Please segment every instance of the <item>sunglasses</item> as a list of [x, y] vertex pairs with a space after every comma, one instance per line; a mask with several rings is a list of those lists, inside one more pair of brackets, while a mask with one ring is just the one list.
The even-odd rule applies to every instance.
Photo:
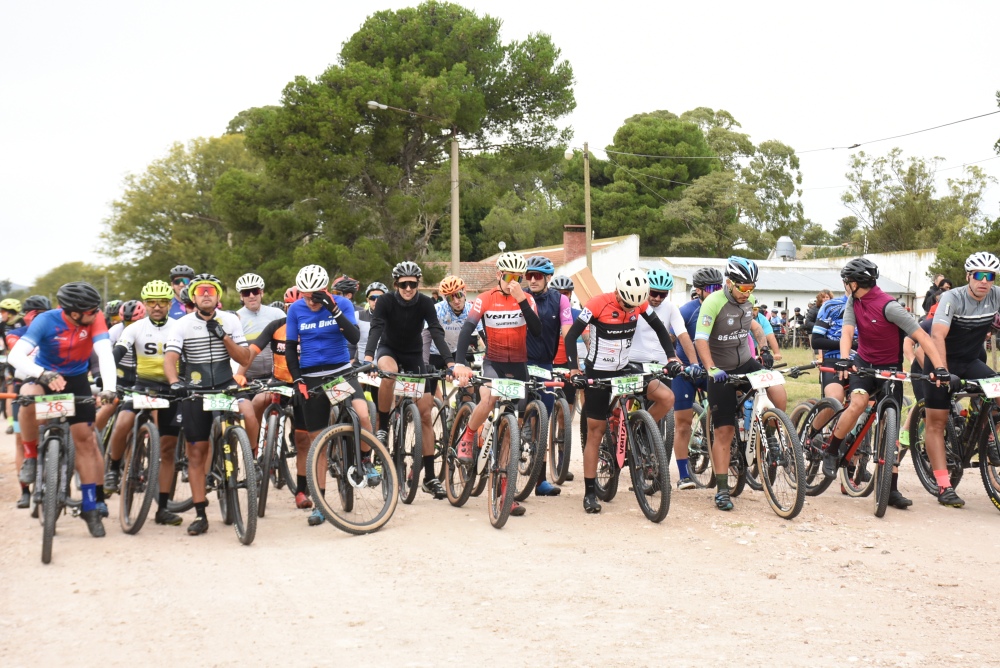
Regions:
[[716, 292], [722, 288], [722, 284], [711, 284], [706, 286], [702, 289], [706, 294], [710, 294]]
[[398, 288], [401, 290], [416, 290], [418, 286], [418, 281], [402, 281], [397, 283]]
[[241, 290], [240, 293], [243, 297], [256, 296], [260, 295], [263, 291], [259, 288], [251, 288], [253, 289]]
[[179, 277], [172, 280], [173, 285], [187, 285], [191, 282], [189, 278]]
[[660, 299], [664, 298], [668, 295], [668, 291], [649, 290], [649, 297], [652, 298]]
[[986, 281], [993, 282], [996, 277], [996, 272], [988, 271], [975, 271], [970, 273], [974, 280], [981, 281]]
[[100, 310], [99, 308], [79, 312], [84, 316], [93, 316], [97, 314]]
[[534, 281], [540, 280], [544, 280], [545, 274], [538, 272], [527, 272], [525, 276], [529, 281], [536, 280]]
[[501, 278], [504, 283], [509, 283], [515, 281], [519, 282], [523, 275], [518, 273], [506, 272], [502, 274]]
[[740, 293], [748, 294], [752, 292], [755, 288], [755, 284], [734, 284], [734, 288], [736, 288]]
[[198, 297], [203, 296], [217, 296], [218, 292], [215, 286], [211, 285], [203, 284], [195, 287], [194, 291], [194, 295]]
[[465, 298], [465, 294], [461, 292], [457, 292], [447, 296], [448, 301], [459, 301]]
[[152, 307], [169, 307], [170, 303], [170, 300], [164, 299], [148, 299], [143, 301], [147, 306]]
[[377, 295], [372, 295], [368, 296], [368, 301], [372, 302], [377, 301], [381, 294]]

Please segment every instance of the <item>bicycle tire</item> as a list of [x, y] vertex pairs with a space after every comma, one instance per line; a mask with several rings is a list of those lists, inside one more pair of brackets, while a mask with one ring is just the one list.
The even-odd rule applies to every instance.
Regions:
[[[804, 466], [802, 448], [790, 419], [784, 412], [774, 406], [762, 411], [757, 430], [757, 458], [763, 490], [770, 506], [775, 513], [784, 519], [794, 519], [801, 511], [805, 501]], [[778, 450], [778, 459], [774, 459], [772, 449], [769, 444], [764, 443], [768, 427], [774, 427], [773, 437], [777, 440]], [[782, 482], [793, 490], [792, 494], [782, 493], [779, 488]]]
[[898, 409], [892, 405], [886, 405], [882, 411], [876, 434], [875, 483], [874, 496], [874, 515], [879, 518], [883, 517], [888, 506], [888, 498], [891, 490], [892, 470], [896, 463], [896, 441], [898, 437], [899, 416]]
[[549, 422], [547, 449], [548, 475], [556, 485], [565, 484], [569, 471], [572, 441], [572, 416], [571, 409], [566, 399], [561, 397], [556, 400]]
[[291, 409], [286, 408], [281, 416], [282, 424], [280, 431], [281, 437], [276, 445], [277, 449], [275, 455], [277, 459], [277, 472], [273, 481], [276, 487], [285, 487], [294, 499], [297, 494], [297, 448], [293, 418]]
[[468, 501], [476, 481], [476, 457], [468, 464], [460, 463], [457, 458], [458, 442], [465, 430], [474, 408], [472, 402], [464, 402], [458, 409], [452, 422], [450, 433], [450, 444], [443, 457], [443, 464], [445, 471], [445, 477], [443, 482], [449, 503], [455, 507], [461, 507]]
[[[938, 487], [926, 450], [925, 429], [926, 407], [921, 399], [911, 410], [915, 413], [910, 420], [909, 432], [910, 436], [910, 444], [909, 448], [911, 460], [918, 479], [926, 492], [937, 499]], [[958, 438], [953, 418], [950, 413], [947, 421], [944, 435], [950, 481], [953, 488], [957, 488], [963, 476], [964, 471], [960, 463], [955, 461], [953, 444], [957, 443]]]
[[513, 450], [516, 444], [521, 441], [517, 421], [511, 413], [504, 413], [499, 419], [493, 446], [494, 450], [488, 475], [488, 486], [487, 509], [491, 525], [497, 529], [502, 529], [510, 515], [514, 500], [518, 471], [518, 460]]
[[746, 486], [746, 474], [745, 449], [740, 447], [737, 431], [734, 436], [730, 445], [730, 461], [728, 471], [728, 481], [731, 497], [738, 497], [744, 490]]
[[412, 503], [420, 486], [420, 477], [422, 473], [422, 430], [419, 411], [415, 403], [409, 401], [391, 425], [398, 425], [400, 434], [393, 434], [392, 442], [396, 445], [394, 463], [398, 479], [398, 492], [400, 496], [400, 501], [407, 505]]
[[595, 493], [599, 500], [606, 502], [612, 501], [616, 495], [619, 487], [620, 471], [615, 460], [614, 450], [609, 430], [606, 430], [601, 442], [599, 451], [597, 469], [595, 477]]
[[148, 417], [135, 431], [135, 439], [129, 438], [122, 460], [122, 469], [119, 511], [119, 522], [124, 533], [131, 535], [137, 534], [143, 526], [154, 498], [158, 491], [158, 480], [160, 460], [160, 438], [158, 428]]
[[542, 469], [542, 463], [546, 450], [545, 440], [548, 433], [548, 420], [547, 411], [541, 400], [536, 399], [528, 403], [522, 415], [521, 425], [519, 429], [519, 445], [517, 449], [518, 473], [516, 480], [514, 500], [519, 502], [524, 501], [535, 487]]
[[435, 442], [435, 459], [440, 462], [440, 467], [437, 474], [438, 479], [443, 482], [445, 477], [445, 458], [443, 454], [447, 449], [450, 438], [449, 418], [448, 415], [449, 407], [442, 400], [434, 397], [431, 412], [432, 430], [434, 434]]
[[[828, 477], [823, 474], [822, 464], [825, 452], [823, 448], [824, 443], [828, 443], [831, 434], [843, 409], [842, 404], [836, 399], [829, 396], [813, 403], [806, 411], [798, 423], [794, 419], [790, 418], [796, 429], [803, 452], [805, 493], [808, 496], [817, 496], [823, 493], [834, 481], [834, 477]], [[811, 439], [807, 438], [813, 424], [820, 413], [827, 410], [833, 410], [834, 414], [830, 418]]]
[[255, 537], [258, 507], [256, 471], [256, 464], [248, 436], [241, 426], [230, 426], [225, 432], [225, 444], [229, 450], [229, 461], [232, 466], [232, 474], [224, 479], [224, 486], [237, 537], [243, 545], [250, 545]]
[[188, 461], [186, 450], [186, 440], [183, 430], [180, 430], [175, 447], [173, 465], [174, 471], [168, 497], [167, 508], [170, 512], [177, 513], [187, 512], [193, 508], [194, 504], [189, 485], [184, 479], [187, 474]]
[[710, 414], [701, 403], [695, 402], [692, 407], [693, 411], [691, 430], [688, 447], [688, 465], [689, 475], [698, 488], [709, 489], [715, 486], [716, 482], [711, 456], [712, 444], [712, 433], [710, 421]]
[[263, 446], [259, 448], [258, 463], [259, 479], [257, 516], [263, 518], [265, 514], [271, 480], [272, 463], [279, 430], [278, 412], [272, 403], [265, 410], [261, 422], [264, 433]]
[[997, 424], [999, 409], [994, 405], [990, 405], [986, 423], [988, 428], [982, 433], [979, 443], [979, 465], [982, 482], [987, 495], [995, 507], [1000, 511], [1000, 452], [998, 452], [998, 444], [1000, 444], [1000, 431]]
[[666, 455], [668, 464], [672, 461], [674, 453], [674, 436], [675, 428], [673, 411], [669, 411], [657, 424]]
[[629, 467], [635, 496], [641, 510], [647, 519], [654, 523], [659, 523], [666, 517], [669, 511], [671, 490], [669, 461], [659, 427], [647, 410], [638, 410], [629, 415], [629, 444], [631, 461]]
[[852, 460], [847, 466], [840, 467], [838, 471], [838, 477], [845, 493], [854, 498], [868, 497], [874, 490], [875, 479], [872, 473], [874, 468], [873, 464], [875, 457], [872, 431], [870, 428], [863, 441], [858, 447]]
[[[746, 464], [745, 473], [745, 477], [746, 485], [750, 487], [753, 491], [762, 491], [763, 489], [757, 455], [757, 444], [752, 431], [754, 420], [752, 415], [750, 424], [751, 428], [745, 431], [745, 439], [741, 444], [744, 453], [743, 460]], [[739, 426], [740, 422], [737, 422], [736, 439], [739, 440]], [[745, 420], [742, 410], [736, 420]], [[742, 401], [739, 407], [743, 407]]]
[[[395, 512], [400, 497], [397, 491], [398, 478], [388, 449], [369, 432], [365, 430], [360, 431], [361, 440], [370, 447], [372, 465], [380, 474], [378, 487], [363, 487], [357, 492], [348, 478], [350, 474], [348, 463], [354, 456], [354, 424], [338, 424], [326, 428], [313, 440], [307, 459], [307, 482], [310, 495], [322, 516], [339, 529], [352, 535], [362, 535], [372, 533], [384, 527]], [[319, 484], [321, 472], [333, 478], [338, 488], [337, 498], [341, 501], [339, 509], [329, 502], [329, 498], [320, 492]], [[359, 509], [371, 509], [372, 513], [366, 513], [365, 518], [361, 518]], [[326, 467], [319, 465], [323, 462], [321, 454], [325, 454]]]
[[42, 509], [43, 535], [41, 561], [45, 564], [51, 563], [53, 541], [55, 533], [55, 527], [58, 514], [58, 499], [60, 492], [59, 476], [61, 443], [59, 439], [53, 438], [46, 443], [44, 460]]

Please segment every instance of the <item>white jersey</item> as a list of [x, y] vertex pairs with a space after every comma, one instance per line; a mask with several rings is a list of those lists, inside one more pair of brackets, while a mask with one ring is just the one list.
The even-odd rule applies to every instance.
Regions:
[[[180, 354], [184, 362], [188, 383], [194, 387], [211, 388], [227, 385], [233, 380], [229, 354], [223, 342], [208, 331], [205, 321], [200, 318], [198, 312], [193, 312], [182, 317], [175, 321], [177, 326], [167, 343], [166, 351]], [[239, 319], [235, 314], [225, 311], [217, 311], [214, 317], [235, 343], [242, 346], [248, 346]]]
[[164, 370], [164, 358], [168, 341], [176, 335], [179, 320], [168, 319], [161, 327], [156, 325], [147, 316], [125, 329], [116, 345], [126, 349], [126, 356], [131, 355], [135, 361], [135, 365], [138, 380], [165, 384], [168, 382]]
[[[633, 339], [630, 354], [630, 359], [635, 362], [651, 362], [666, 363], [667, 359], [655, 332], [644, 319], [639, 319]], [[651, 309], [664, 324], [671, 333], [682, 332], [687, 332], [683, 319], [677, 307], [671, 302], [665, 299], [659, 306]]]

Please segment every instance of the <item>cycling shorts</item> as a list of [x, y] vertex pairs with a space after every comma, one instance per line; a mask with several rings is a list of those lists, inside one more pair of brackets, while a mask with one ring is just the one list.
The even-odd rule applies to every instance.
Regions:
[[[956, 363], [949, 360], [949, 370], [952, 376], [952, 387], [943, 386], [939, 387], [929, 382], [925, 382], [925, 407], [929, 409], [938, 409], [949, 410], [951, 406], [951, 396], [952, 388], [958, 386], [958, 379], [971, 380], [996, 377], [998, 372], [993, 371], [987, 364], [979, 359], [966, 362]], [[928, 357], [925, 361], [923, 372], [927, 375], [933, 371], [934, 366]]]
[[[180, 413], [179, 406], [181, 402], [172, 401], [168, 408], [152, 411], [156, 416], [156, 422], [158, 431], [161, 436], [178, 436], [180, 432]], [[131, 400], [126, 400], [121, 404], [120, 411], [136, 412], [134, 408]], [[164, 387], [154, 387], [144, 388], [140, 386], [135, 388], [137, 393], [142, 393], [144, 389], [162, 391], [168, 389]]]
[[[852, 373], [849, 379], [849, 390], [845, 403], [850, 401], [850, 396], [857, 392], [865, 392], [871, 397], [875, 392], [880, 384], [887, 382], [871, 377], [862, 377]], [[855, 364], [860, 368], [872, 368], [880, 370], [895, 371], [902, 371], [901, 367], [894, 365], [872, 365], [860, 358], [855, 358]], [[887, 388], [887, 393], [891, 396], [895, 398], [899, 405], [902, 406], [903, 390], [901, 382], [894, 382]]]
[[[66, 384], [64, 389], [57, 392], [43, 385], [42, 386], [45, 390], [44, 394], [71, 394], [77, 397], [89, 397], [93, 395], [88, 375], [84, 373], [76, 376], [63, 376]], [[96, 404], [92, 403], [77, 403], [75, 407], [75, 415], [66, 419], [69, 425], [85, 423], [92, 424], [96, 418]]]
[[[307, 376], [302, 379], [310, 391], [310, 395], [307, 400], [299, 395], [293, 409], [293, 424], [295, 429], [300, 431], [317, 432], [330, 425], [330, 415], [332, 406], [324, 391], [311, 393], [326, 383], [351, 370], [352, 366], [348, 365], [321, 376]], [[366, 401], [363, 390], [356, 376], [348, 380], [354, 392], [350, 399]]]
[[[743, 401], [737, 398], [737, 386], [726, 382], [718, 383], [709, 378], [707, 393], [714, 427], [729, 426], [736, 427], [736, 415], [737, 405]], [[734, 374], [746, 374], [763, 369], [762, 364], [752, 359], [727, 373]]]
[[[211, 433], [211, 428], [215, 413], [203, 410], [203, 399], [198, 396], [180, 402], [180, 409], [181, 423], [186, 441], [190, 443], [209, 441]], [[225, 388], [229, 387], [229, 384], [216, 388], [199, 388], [199, 390], [206, 389], [216, 389], [220, 391]], [[239, 399], [240, 403], [245, 400]]]
[[[587, 418], [602, 421], [606, 420], [611, 410], [612, 389], [608, 387], [587, 386], [584, 392], [584, 412]], [[619, 370], [602, 370], [586, 369], [585, 378], [597, 380], [629, 375], [642, 372], [640, 368], [637, 372], [637, 365], [630, 364]]]
[[707, 390], [707, 378], [702, 378], [693, 384], [688, 378], [677, 376], [671, 380], [671, 388], [675, 397], [674, 410], [685, 410], [692, 409], [697, 396], [697, 389]]
[[[422, 352], [412, 353], [400, 353], [384, 345], [379, 345], [374, 358], [376, 362], [383, 357], [388, 357], [394, 360], [397, 366], [398, 372], [402, 374], [406, 372], [418, 374], [428, 373], [423, 360]], [[432, 389], [431, 380], [425, 381], [425, 393], [429, 393], [433, 391]], [[436, 383], [433, 387], [436, 388]]]

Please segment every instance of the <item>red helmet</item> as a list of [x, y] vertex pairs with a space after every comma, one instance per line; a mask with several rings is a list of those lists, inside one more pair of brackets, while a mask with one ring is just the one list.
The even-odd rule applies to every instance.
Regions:
[[302, 296], [300, 291], [296, 286], [292, 286], [285, 291], [284, 297], [284, 301], [286, 304], [290, 304], [301, 299]]
[[146, 310], [144, 305], [141, 301], [135, 300], [130, 300], [125, 302], [120, 306], [118, 314], [125, 323], [136, 322], [146, 316]]

